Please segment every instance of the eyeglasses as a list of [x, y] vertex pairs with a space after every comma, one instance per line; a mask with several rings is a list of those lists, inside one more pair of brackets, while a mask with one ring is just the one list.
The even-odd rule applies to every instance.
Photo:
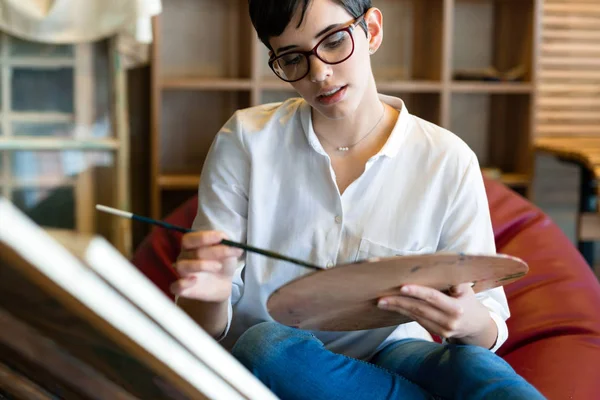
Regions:
[[355, 45], [352, 33], [356, 26], [363, 20], [364, 14], [356, 19], [352, 24], [346, 27], [332, 32], [325, 37], [310, 51], [295, 51], [283, 54], [269, 60], [268, 64], [275, 74], [281, 79], [287, 82], [293, 82], [301, 80], [309, 73], [310, 67], [309, 57], [313, 54], [319, 59], [325, 63], [332, 65], [341, 63], [351, 57], [354, 51]]

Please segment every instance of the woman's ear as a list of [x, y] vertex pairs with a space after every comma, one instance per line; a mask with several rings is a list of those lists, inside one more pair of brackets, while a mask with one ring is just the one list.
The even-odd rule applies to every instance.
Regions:
[[369, 54], [374, 54], [382, 44], [383, 36], [383, 17], [381, 11], [377, 8], [373, 7], [368, 10], [364, 18], [367, 25], [368, 34], [367, 34], [369, 49]]

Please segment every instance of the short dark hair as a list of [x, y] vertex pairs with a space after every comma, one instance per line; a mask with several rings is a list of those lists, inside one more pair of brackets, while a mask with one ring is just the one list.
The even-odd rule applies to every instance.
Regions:
[[[285, 30], [293, 17], [298, 7], [301, 7], [300, 21], [298, 27], [302, 23], [307, 9], [310, 4], [311, 0], [248, 0], [250, 17], [260, 39], [271, 51], [272, 49], [269, 43], [270, 37], [278, 36]], [[350, 14], [355, 18], [363, 14], [371, 7], [372, 0], [333, 0], [338, 3]], [[360, 24], [364, 31], [367, 32], [367, 27], [365, 22], [362, 20]]]

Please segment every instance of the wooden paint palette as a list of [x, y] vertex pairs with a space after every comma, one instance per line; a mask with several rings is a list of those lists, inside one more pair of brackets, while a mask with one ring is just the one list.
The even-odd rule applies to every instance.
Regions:
[[397, 325], [413, 321], [407, 317], [394, 312], [382, 310], [377, 307], [377, 302], [381, 297], [398, 294], [401, 286], [408, 284], [422, 285], [445, 291], [461, 283], [471, 282], [476, 293], [513, 282], [524, 276], [528, 271], [528, 264], [517, 258], [500, 254], [495, 256], [446, 253], [429, 254], [373, 259], [355, 263], [342, 264], [329, 269], [314, 272], [289, 282], [272, 293], [267, 303], [268, 312], [277, 321], [286, 325], [308, 330], [331, 331], [349, 331], [371, 329]]

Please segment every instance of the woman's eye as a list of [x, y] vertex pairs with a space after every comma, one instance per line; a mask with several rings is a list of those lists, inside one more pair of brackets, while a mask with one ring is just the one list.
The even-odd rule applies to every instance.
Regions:
[[346, 35], [342, 32], [340, 33], [334, 34], [331, 38], [324, 43], [325, 48], [335, 48], [341, 45], [346, 39]]
[[300, 62], [301, 58], [300, 56], [294, 56], [296, 57], [284, 58], [283, 57], [283, 61], [285, 66], [298, 64]]

